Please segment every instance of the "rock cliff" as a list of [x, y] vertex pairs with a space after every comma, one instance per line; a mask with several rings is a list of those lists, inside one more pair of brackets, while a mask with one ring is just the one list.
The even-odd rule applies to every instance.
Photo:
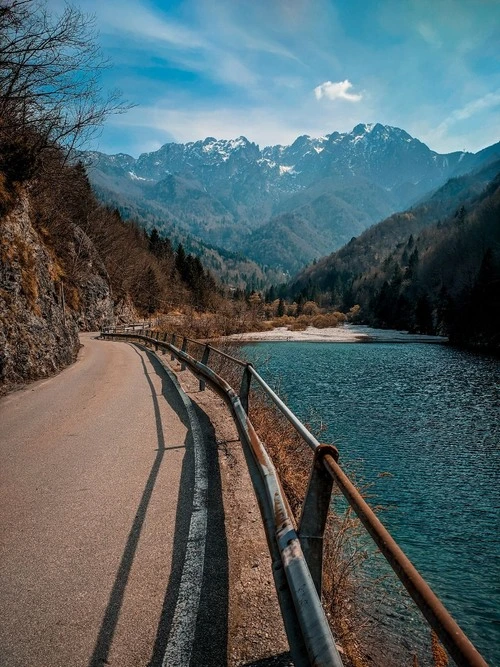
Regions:
[[[71, 225], [64, 262], [59, 258], [52, 245], [49, 231], [36, 228], [28, 191], [24, 188], [16, 198], [16, 203], [0, 219], [0, 394], [26, 382], [51, 375], [75, 360], [79, 347], [78, 330], [97, 330], [113, 316], [113, 304], [106, 270], [92, 242], [78, 226]], [[78, 262], [78, 280], [67, 280], [67, 263]]]

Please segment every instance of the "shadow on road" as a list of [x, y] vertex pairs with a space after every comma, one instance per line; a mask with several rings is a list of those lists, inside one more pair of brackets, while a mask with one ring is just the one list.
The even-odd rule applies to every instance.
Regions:
[[[203, 433], [206, 448], [208, 483], [208, 517], [203, 580], [193, 648], [190, 664], [206, 667], [221, 667], [227, 664], [228, 588], [229, 575], [221, 481], [215, 432], [208, 416], [193, 402], [194, 409]], [[193, 488], [193, 445], [190, 435], [186, 443], [186, 452], [180, 485], [181, 489], [176, 519], [174, 552], [171, 577], [167, 588], [153, 652], [149, 667], [161, 667], [170, 630], [183, 566], [190, 520]], [[189, 425], [183, 403], [177, 392], [172, 390], [172, 383], [153, 353], [147, 352], [149, 358], [158, 375], [163, 379], [163, 394], [189, 430]], [[185, 487], [189, 487], [189, 493], [185, 493]]]
[[[209, 483], [208, 494], [208, 517], [205, 562], [201, 596], [191, 664], [215, 667], [227, 664], [228, 570], [228, 560], [220, 475], [215, 434], [209, 418], [193, 403], [205, 437]], [[186, 450], [182, 467], [174, 536], [173, 556], [170, 579], [165, 595], [149, 667], [161, 667], [170, 630], [181, 578], [192, 511], [194, 480], [194, 458], [191, 431], [184, 404], [172, 382], [156, 357], [149, 351], [145, 350], [152, 367], [162, 381], [162, 396], [177, 414], [187, 429], [187, 434], [184, 446]], [[118, 622], [127, 584], [149, 504], [166, 448], [163, 432], [163, 425], [156, 391], [143, 358], [135, 346], [131, 346], [140, 358], [151, 391], [155, 414], [158, 448], [125, 546], [91, 659], [87, 667], [100, 667], [107, 664], [112, 643]]]
[[101, 625], [92, 656], [89, 663], [89, 667], [98, 667], [104, 664], [108, 664], [109, 653], [121, 610], [126, 587], [132, 566], [146, 514], [165, 451], [165, 444], [162, 421], [155, 389], [149, 377], [146, 366], [142, 357], [140, 357], [146, 379], [150, 387], [153, 400], [158, 444], [158, 449], [150, 472], [131, 528], [110, 595], [108, 603]]

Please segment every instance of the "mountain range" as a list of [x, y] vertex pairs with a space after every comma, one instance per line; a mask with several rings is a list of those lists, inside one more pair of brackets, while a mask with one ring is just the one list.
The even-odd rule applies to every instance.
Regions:
[[126, 216], [136, 218], [148, 228], [154, 226], [167, 236], [192, 239], [197, 243], [241, 253], [249, 259], [286, 276], [296, 272], [312, 261], [337, 249], [378, 221], [418, 203], [450, 179], [481, 168], [500, 157], [500, 142], [475, 154], [463, 151], [440, 155], [402, 129], [378, 124], [359, 124], [349, 133], [334, 132], [318, 139], [300, 135], [290, 146], [277, 145], [261, 148], [244, 137], [232, 140], [219, 140], [211, 137], [187, 144], [168, 143], [156, 151], [143, 154], [137, 159], [125, 154], [111, 155], [90, 151], [81, 155], [95, 191], [102, 200], [116, 207]]

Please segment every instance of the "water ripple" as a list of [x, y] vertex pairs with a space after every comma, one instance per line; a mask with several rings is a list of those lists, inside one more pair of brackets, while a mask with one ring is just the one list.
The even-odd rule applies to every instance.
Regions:
[[[500, 474], [500, 365], [497, 359], [455, 350], [447, 347], [417, 344], [397, 345], [362, 345], [281, 343], [265, 344], [247, 347], [248, 354], [255, 350], [270, 356], [266, 367], [260, 369], [264, 376], [286, 388], [288, 404], [299, 416], [307, 420], [312, 407], [330, 427], [321, 439], [334, 442], [339, 446], [342, 462], [355, 471], [358, 478], [375, 483], [376, 503], [392, 506], [383, 519], [389, 529], [490, 663], [500, 665], [500, 546], [499, 542]], [[380, 477], [381, 471], [390, 475]]]

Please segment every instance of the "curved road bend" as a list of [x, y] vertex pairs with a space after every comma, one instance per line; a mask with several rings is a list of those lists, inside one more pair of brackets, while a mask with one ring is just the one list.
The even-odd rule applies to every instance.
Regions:
[[[181, 627], [178, 633], [179, 598], [186, 607], [183, 578], [203, 571], [203, 563], [191, 562], [187, 568], [183, 559], [191, 540], [191, 531], [200, 529], [196, 495], [198, 490], [192, 474], [197, 462], [186, 409], [172, 382], [147, 352], [126, 343], [95, 340], [95, 334], [82, 334], [83, 347], [77, 363], [50, 379], [42, 381], [0, 400], [0, 662], [4, 667], [132, 665], [168, 665], [170, 653], [187, 665], [192, 631]], [[166, 646], [168, 633], [176, 636], [173, 649]]]

